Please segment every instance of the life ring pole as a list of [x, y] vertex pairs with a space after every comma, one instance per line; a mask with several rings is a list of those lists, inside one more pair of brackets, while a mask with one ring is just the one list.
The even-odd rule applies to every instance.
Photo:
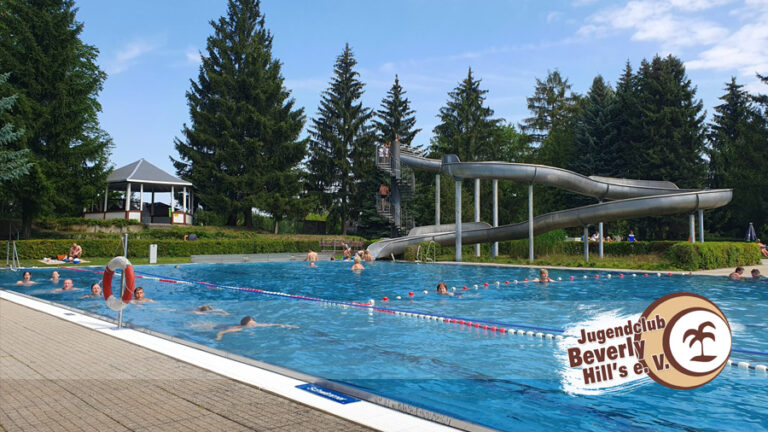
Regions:
[[[120, 298], [122, 298], [125, 291], [125, 283], [126, 285], [125, 276], [125, 269], [121, 273], [120, 294]], [[128, 233], [125, 232], [123, 242], [123, 249], [124, 255], [123, 255], [127, 260], [128, 238]], [[121, 308], [118, 312], [118, 324], [117, 328], [120, 329], [122, 328], [122, 319], [123, 311]]]

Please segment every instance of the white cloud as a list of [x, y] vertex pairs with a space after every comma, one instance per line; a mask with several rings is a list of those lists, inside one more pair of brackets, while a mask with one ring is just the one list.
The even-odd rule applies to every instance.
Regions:
[[[592, 15], [578, 30], [577, 35], [583, 37], [604, 37], [629, 30], [631, 40], [658, 43], [660, 52], [681, 55], [680, 50], [685, 48], [686, 66], [689, 70], [713, 70], [730, 72], [742, 78], [749, 85], [754, 85], [756, 72], [768, 74], [768, 0], [743, 0], [735, 4], [735, 0], [631, 0], [622, 6], [605, 8]], [[731, 10], [724, 10], [721, 6], [733, 4]]]
[[133, 65], [136, 64], [139, 58], [153, 51], [162, 45], [161, 43], [142, 40], [136, 40], [126, 44], [114, 57], [114, 58], [107, 66], [107, 71], [110, 75], [114, 75], [124, 71]]
[[556, 22], [560, 20], [562, 16], [561, 12], [554, 11], [549, 13], [548, 13], [546, 17], [546, 21], [547, 23], [551, 23]]
[[663, 51], [671, 51], [677, 48], [713, 44], [727, 36], [728, 30], [722, 26], [694, 13], [718, 6], [733, 0], [665, 0], [642, 1], [634, 0], [621, 7], [608, 8], [597, 12], [576, 33], [583, 37], [603, 37], [618, 31], [627, 30], [632, 32], [631, 39], [637, 41], [660, 42]]
[[202, 61], [202, 57], [200, 52], [195, 48], [188, 48], [186, 52], [185, 51], [185, 56], [187, 64], [192, 65], [199, 65]]

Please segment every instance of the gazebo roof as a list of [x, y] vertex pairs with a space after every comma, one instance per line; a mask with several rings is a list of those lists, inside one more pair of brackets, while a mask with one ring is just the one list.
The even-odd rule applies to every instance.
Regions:
[[193, 187], [192, 183], [183, 180], [171, 175], [142, 158], [135, 162], [115, 170], [109, 175], [107, 179], [110, 189], [122, 189], [126, 187], [128, 183], [145, 184], [144, 190], [147, 192], [153, 191], [158, 192], [168, 192], [172, 186], [183, 186]]

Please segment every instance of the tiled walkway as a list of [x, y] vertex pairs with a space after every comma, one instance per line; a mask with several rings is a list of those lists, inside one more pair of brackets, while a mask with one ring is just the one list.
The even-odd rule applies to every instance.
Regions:
[[369, 429], [311, 408], [103, 334], [22, 306], [0, 299], [0, 431], [185, 431], [234, 431], [247, 430], [270, 431], [360, 431]]

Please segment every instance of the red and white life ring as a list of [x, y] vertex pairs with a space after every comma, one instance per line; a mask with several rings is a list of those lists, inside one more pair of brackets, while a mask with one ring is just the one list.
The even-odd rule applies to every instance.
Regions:
[[[129, 260], [125, 257], [114, 257], [107, 265], [103, 277], [103, 294], [107, 305], [111, 310], [120, 311], [131, 302], [133, 296], [135, 285], [135, 279], [134, 270]], [[123, 270], [123, 276], [125, 279], [125, 290], [122, 295], [122, 299], [114, 296], [112, 289], [112, 277], [117, 269]]]

